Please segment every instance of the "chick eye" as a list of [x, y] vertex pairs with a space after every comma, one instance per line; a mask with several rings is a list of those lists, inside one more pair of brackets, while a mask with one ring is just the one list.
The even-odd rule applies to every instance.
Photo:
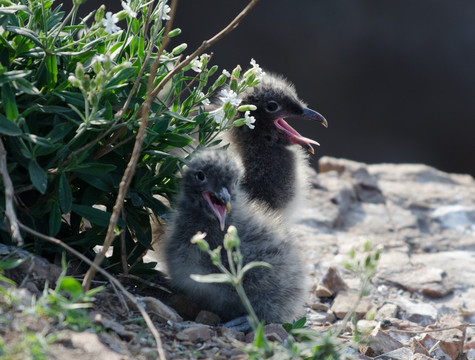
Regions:
[[201, 181], [201, 182], [205, 180], [206, 178], [205, 174], [201, 171], [197, 171], [199, 172], [196, 172], [195, 176], [197, 180]]
[[269, 101], [266, 106], [266, 110], [270, 112], [274, 112], [278, 110], [279, 108], [279, 104], [277, 102], [273, 101]]

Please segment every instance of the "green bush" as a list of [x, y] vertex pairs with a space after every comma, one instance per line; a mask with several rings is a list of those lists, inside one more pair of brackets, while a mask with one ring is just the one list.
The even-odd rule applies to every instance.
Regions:
[[[131, 155], [147, 95], [147, 87], [150, 80], [153, 90], [186, 57], [181, 55], [187, 44], [176, 45], [171, 51], [165, 48], [168, 39], [180, 35], [180, 29], [173, 29], [166, 35], [165, 26], [170, 20], [169, 7], [161, 1], [132, 0], [123, 4], [123, 10], [116, 14], [106, 12], [103, 5], [82, 19], [75, 19], [81, 0], [74, 0], [72, 11], [66, 14], [50, 0], [0, 0], [0, 138], [7, 153], [7, 169], [14, 186], [14, 201], [17, 217], [21, 223], [41, 233], [58, 238], [90, 257], [94, 257], [93, 247], [103, 243], [123, 175]], [[177, 174], [189, 155], [198, 148], [218, 144], [217, 134], [235, 120], [239, 103], [232, 97], [258, 82], [259, 67], [255, 65], [241, 77], [239, 66], [230, 74], [226, 71], [211, 78], [218, 68], [209, 64], [211, 56], [203, 54], [175, 73], [151, 102], [145, 136], [132, 182], [127, 192], [116, 232], [121, 232], [122, 244], [126, 248], [128, 271], [138, 273], [148, 272], [154, 264], [144, 264], [141, 259], [151, 242], [150, 212], [164, 219], [169, 209], [156, 195], [169, 199], [177, 192]], [[49, 257], [61, 251], [59, 249], [23, 232], [26, 243], [34, 246], [34, 252]], [[222, 106], [209, 114], [204, 107], [222, 85], [228, 85], [233, 93], [222, 93]], [[112, 271], [121, 271], [119, 237], [115, 238], [113, 254], [102, 263]], [[12, 243], [8, 223], [1, 222], [0, 232], [3, 243]], [[5, 213], [5, 192], [3, 182], [0, 194], [0, 210]], [[234, 121], [235, 126], [249, 124], [249, 116]], [[157, 73], [150, 69], [158, 56]]]

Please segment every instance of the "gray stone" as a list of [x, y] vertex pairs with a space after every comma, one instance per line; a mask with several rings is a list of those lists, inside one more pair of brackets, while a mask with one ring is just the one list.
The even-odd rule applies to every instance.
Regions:
[[378, 309], [375, 316], [375, 320], [379, 321], [396, 317], [399, 309], [398, 305], [391, 303], [385, 303], [383, 306]]
[[379, 356], [378, 356], [373, 359], [384, 360], [406, 360], [410, 358], [410, 357], [414, 355], [412, 351], [409, 349], [405, 347], [401, 347], [401, 348], [394, 350]]
[[426, 326], [434, 323], [437, 321], [438, 315], [437, 309], [433, 305], [426, 303], [416, 303], [405, 298], [401, 298], [398, 302], [399, 305], [405, 314], [405, 318], [422, 326]]

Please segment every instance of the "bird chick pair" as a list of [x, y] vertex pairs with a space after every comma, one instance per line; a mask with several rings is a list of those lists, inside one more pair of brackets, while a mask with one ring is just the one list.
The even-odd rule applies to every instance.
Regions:
[[[165, 240], [165, 258], [172, 285], [204, 309], [214, 312], [225, 322], [243, 316], [246, 312], [235, 289], [229, 284], [196, 282], [190, 278], [191, 274], [207, 274], [219, 272], [207, 254], [189, 241], [198, 231], [206, 233], [206, 239], [212, 249], [222, 244], [225, 232], [229, 225], [235, 225], [241, 240], [241, 250], [244, 264], [254, 261], [263, 261], [270, 264], [271, 268], [254, 268], [244, 275], [243, 287], [259, 319], [268, 323], [290, 321], [302, 312], [306, 288], [303, 264], [292, 242], [292, 236], [286, 218], [292, 203], [298, 196], [302, 182], [299, 178], [299, 170], [304, 162], [304, 157], [292, 144], [299, 144], [313, 153], [312, 144], [319, 144], [303, 137], [284, 121], [285, 117], [296, 116], [319, 121], [327, 127], [326, 120], [318, 113], [309, 109], [299, 100], [293, 87], [280, 77], [265, 74], [260, 83], [243, 94], [243, 103], [256, 105], [256, 109], [253, 114], [256, 119], [255, 128], [251, 129], [245, 126], [231, 129], [226, 137], [230, 143], [230, 150], [206, 150], [196, 156], [183, 176], [181, 189]], [[226, 254], [222, 254], [222, 263], [227, 264]], [[240, 160], [235, 158], [234, 154], [239, 154]]]

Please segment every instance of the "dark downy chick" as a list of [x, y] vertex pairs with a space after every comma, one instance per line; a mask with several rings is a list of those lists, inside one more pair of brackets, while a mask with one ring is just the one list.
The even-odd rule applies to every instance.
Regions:
[[[198, 231], [207, 233], [206, 239], [212, 250], [222, 243], [228, 225], [233, 225], [237, 228], [241, 243], [241, 249], [244, 264], [254, 261], [265, 261], [272, 265], [272, 268], [254, 268], [245, 275], [243, 285], [246, 293], [259, 319], [268, 323], [290, 321], [302, 312], [305, 292], [303, 266], [296, 251], [290, 242], [292, 237], [281, 225], [280, 220], [248, 202], [238, 183], [239, 177], [239, 166], [228, 153], [219, 150], [211, 151], [207, 150], [196, 156], [183, 176], [181, 191], [174, 214], [171, 219], [165, 241], [165, 258], [172, 285], [177, 290], [181, 291], [193, 302], [198, 304], [202, 308], [216, 313], [224, 322], [247, 315], [235, 289], [229, 284], [212, 284], [196, 282], [190, 278], [190, 274], [207, 274], [220, 272], [212, 263], [208, 254], [199, 250], [198, 246], [189, 242]], [[226, 252], [222, 250], [222, 263], [227, 264]]]
[[244, 169], [242, 185], [250, 198], [262, 202], [272, 209], [286, 212], [286, 217], [295, 210], [291, 203], [300, 201], [299, 192], [307, 186], [304, 177], [304, 168], [308, 162], [304, 152], [292, 145], [297, 144], [313, 154], [314, 150], [312, 145], [319, 145], [316, 141], [303, 137], [283, 119], [291, 116], [311, 120], [315, 120], [327, 127], [328, 123], [324, 117], [317, 112], [308, 108], [298, 97], [292, 84], [281, 77], [274, 75], [265, 74], [258, 85], [245, 91], [241, 96], [242, 104], [252, 104], [258, 108], [250, 114], [256, 118], [254, 130], [246, 126], [232, 128], [227, 136], [230, 143], [232, 152], [236, 151], [240, 156]]

